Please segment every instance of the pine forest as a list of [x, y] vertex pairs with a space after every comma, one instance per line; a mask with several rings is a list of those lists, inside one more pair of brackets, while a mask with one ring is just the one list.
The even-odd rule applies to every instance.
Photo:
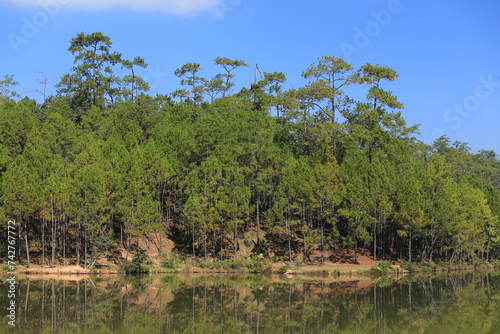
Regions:
[[[466, 143], [452, 142], [446, 135], [427, 145], [418, 139], [418, 125], [407, 125], [401, 113], [404, 104], [390, 90], [397, 85], [398, 72], [390, 67], [368, 63], [356, 69], [341, 58], [321, 56], [302, 72], [304, 86], [287, 90], [285, 73], [257, 71], [242, 89], [235, 89], [239, 69], [251, 66], [242, 60], [219, 57], [204, 65], [220, 72], [212, 78], [205, 78], [200, 63], [182, 64], [168, 80], [177, 80], [179, 89], [169, 94], [150, 96], [148, 82], [135, 73], [148, 64], [140, 57], [128, 60], [112, 48], [111, 39], [101, 33], [79, 34], [69, 42], [74, 64], [56, 85], [57, 93], [48, 97], [41, 88], [42, 102], [19, 96], [15, 74], [5, 74], [0, 83], [0, 210], [3, 254], [7, 254], [7, 221], [16, 220], [20, 262], [27, 265], [41, 264], [53, 266], [68, 262], [88, 268], [123, 251], [140, 253], [140, 239], [161, 250], [166, 241], [174, 244], [173, 250], [165, 255], [205, 263], [251, 256], [286, 262], [321, 263], [332, 261], [330, 254], [344, 250], [371, 256], [375, 260], [397, 260], [421, 263], [439, 261], [451, 263], [500, 260], [500, 161], [494, 151], [472, 152]], [[251, 251], [247, 255], [239, 251], [245, 243]]]

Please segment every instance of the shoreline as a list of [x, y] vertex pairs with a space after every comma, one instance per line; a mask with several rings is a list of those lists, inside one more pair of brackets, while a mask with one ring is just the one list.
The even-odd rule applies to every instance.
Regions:
[[[348, 278], [371, 277], [397, 275], [415, 274], [427, 272], [452, 272], [463, 271], [492, 270], [499, 269], [493, 266], [456, 265], [452, 266], [438, 267], [433, 270], [426, 270], [422, 268], [415, 271], [409, 271], [402, 268], [398, 265], [393, 265], [387, 270], [381, 272], [372, 270], [377, 268], [377, 264], [373, 265], [363, 264], [338, 264], [336, 263], [321, 265], [287, 266], [286, 270], [282, 270], [284, 263], [273, 263], [272, 266], [262, 271], [253, 271], [246, 268], [224, 269], [212, 269], [189, 266], [182, 266], [176, 269], [169, 269], [155, 265], [151, 266], [149, 272], [143, 275], [166, 274], [198, 274], [202, 275], [211, 274], [260, 274], [283, 275], [287, 277], [295, 277], [340, 278]], [[77, 266], [58, 266], [52, 268], [36, 265], [29, 268], [25, 266], [18, 266], [14, 274], [30, 277], [55, 277], [72, 279], [76, 277], [102, 275], [133, 275], [127, 273], [116, 265], [111, 266], [98, 269], [89, 269]], [[2, 271], [3, 276], [10, 273]]]
[[[190, 266], [192, 267], [181, 267], [177, 269], [169, 269], [158, 266], [152, 266], [148, 274], [245, 274], [258, 273], [281, 274], [289, 276], [294, 275], [306, 275], [332, 277], [348, 277], [357, 276], [361, 273], [367, 273], [374, 265], [331, 264], [325, 265], [316, 265], [290, 266], [285, 272], [278, 269], [286, 264], [282, 263], [274, 263], [270, 269], [259, 272], [252, 271], [245, 268], [227, 269], [212, 269]], [[68, 266], [43, 267], [38, 265], [28, 267], [19, 265], [14, 272], [19, 275], [34, 276], [59, 275], [57, 276], [82, 275], [127, 275], [124, 270], [120, 269], [116, 265], [97, 269], [89, 269], [74, 265]], [[2, 274], [8, 274], [4, 270]]]

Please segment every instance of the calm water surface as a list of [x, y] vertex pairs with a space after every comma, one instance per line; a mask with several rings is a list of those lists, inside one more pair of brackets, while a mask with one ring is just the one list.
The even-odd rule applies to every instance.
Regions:
[[469, 273], [460, 275], [403, 277], [397, 280], [382, 279], [377, 282], [366, 279], [350, 280], [335, 280], [288, 278], [282, 276], [232, 275], [165, 275], [132, 277], [75, 277], [70, 280], [42, 278], [19, 279], [16, 291], [16, 328], [9, 327], [5, 316], [9, 301], [7, 283], [0, 284], [0, 301], [3, 312], [0, 333], [14, 332], [25, 333], [290, 333], [500, 333], [500, 275], [493, 273]]

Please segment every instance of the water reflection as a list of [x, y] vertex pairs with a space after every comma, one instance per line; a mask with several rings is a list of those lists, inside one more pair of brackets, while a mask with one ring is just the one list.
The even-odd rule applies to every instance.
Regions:
[[[17, 314], [16, 331], [26, 333], [416, 333], [500, 333], [500, 276], [492, 273], [480, 274], [469, 274], [458, 276], [406, 277], [394, 282], [386, 279], [375, 282], [365, 279], [347, 281], [286, 279], [282, 276], [233, 275], [189, 276], [178, 275], [123, 277], [74, 277], [70, 280], [33, 278], [20, 279], [16, 292]], [[7, 284], [1, 284], [0, 299], [3, 311], [8, 307]], [[5, 318], [0, 327], [0, 332], [8, 331]]]

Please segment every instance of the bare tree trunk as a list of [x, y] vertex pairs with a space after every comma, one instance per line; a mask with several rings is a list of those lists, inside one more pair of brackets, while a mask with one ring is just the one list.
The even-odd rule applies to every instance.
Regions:
[[46, 249], [45, 240], [45, 220], [46, 219], [42, 218], [42, 267], [46, 266], [45, 265], [45, 247]]
[[204, 236], [204, 260], [206, 263], [207, 259], [207, 235], [205, 231]]
[[374, 261], [377, 261], [377, 252], [376, 254], [377, 250], [377, 225], [375, 222], [374, 231], [374, 246], [373, 251]]
[[88, 261], [87, 251], [88, 243], [87, 229], [85, 225], [84, 227], [84, 266], [87, 267]]
[[80, 255], [81, 249], [81, 228], [80, 223], [79, 221], [77, 225], [76, 238], [76, 249], [75, 247], [77, 257], [76, 264], [78, 266], [80, 265], [80, 261], [81, 253]]
[[412, 230], [410, 227], [409, 234], [409, 262], [412, 262]]
[[355, 257], [355, 264], [358, 264], [357, 255], [358, 241], [356, 241], [355, 246], [355, 251], [354, 249]]
[[67, 232], [67, 228], [66, 221], [63, 226], [64, 230], [63, 235], [63, 264], [66, 265], [66, 244]]
[[51, 267], [55, 267], [55, 260], [56, 242], [56, 223], [54, 205], [55, 205], [53, 199], [52, 200], [52, 245], [51, 263]]
[[192, 252], [193, 260], [194, 262], [195, 252], [195, 235], [194, 224], [193, 222], [192, 233]]
[[234, 231], [234, 256], [235, 260], [237, 258], [238, 244], [238, 228], [236, 227]]
[[[27, 219], [24, 219], [24, 232], [25, 242], [27, 261], [27, 267], [30, 267], [30, 256], [29, 251], [28, 234], [28, 226]], [[21, 219], [23, 220], [22, 217]]]
[[259, 208], [259, 200], [257, 197], [256, 204], [256, 213], [257, 233], [257, 245], [260, 250], [260, 225]]

